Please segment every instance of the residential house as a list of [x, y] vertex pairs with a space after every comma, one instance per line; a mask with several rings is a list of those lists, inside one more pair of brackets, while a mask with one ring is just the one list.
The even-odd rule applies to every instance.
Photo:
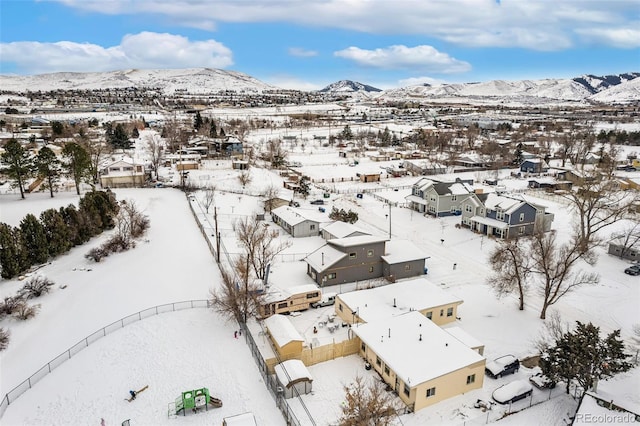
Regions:
[[546, 173], [549, 169], [549, 165], [543, 159], [537, 158], [530, 159], [524, 159], [520, 165], [520, 171], [526, 173], [537, 174]]
[[265, 200], [263, 203], [263, 206], [265, 210], [265, 211], [269, 212], [274, 209], [284, 206], [286, 206], [291, 205], [291, 201], [279, 197], [276, 197]]
[[265, 318], [275, 314], [285, 314], [308, 309], [312, 303], [319, 302], [322, 296], [321, 290], [314, 284], [305, 284], [294, 286], [283, 289], [273, 286], [269, 287], [260, 300], [260, 305], [258, 311], [260, 317]]
[[299, 357], [302, 351], [304, 339], [285, 315], [277, 314], [271, 316], [264, 320], [264, 325], [278, 355], [281, 360], [293, 359]]
[[310, 212], [287, 206], [282, 206], [271, 210], [271, 215], [273, 222], [277, 224], [294, 237], [302, 237], [315, 236], [319, 235], [320, 221], [318, 217]]
[[371, 235], [352, 224], [346, 222], [338, 221], [334, 221], [321, 227], [321, 235], [323, 239], [327, 240], [344, 238], [358, 236], [367, 235]]
[[482, 388], [484, 379], [485, 358], [431, 321], [418, 311], [408, 311], [402, 314], [355, 326], [350, 329], [361, 340], [360, 354], [378, 373], [384, 382], [391, 387], [412, 411], [416, 411], [444, 400], [473, 390]]
[[381, 257], [383, 261], [383, 276], [392, 282], [401, 279], [422, 275], [426, 273], [425, 261], [428, 257], [425, 253], [412, 242], [408, 240], [391, 240], [386, 243], [385, 251], [388, 253]]
[[139, 187], [144, 185], [146, 181], [146, 174], [143, 166], [144, 165], [125, 160], [119, 160], [110, 163], [101, 169], [99, 174], [101, 186], [104, 188], [118, 188]]
[[528, 187], [532, 189], [545, 189], [546, 191], [569, 190], [572, 188], [573, 183], [570, 181], [562, 180], [558, 180], [552, 177], [547, 176], [528, 180]]
[[549, 231], [554, 217], [551, 213], [546, 212], [546, 207], [532, 203], [521, 198], [490, 193], [482, 203], [479, 199], [469, 199], [464, 201], [462, 207], [462, 225], [476, 232], [500, 238], [512, 238], [520, 236], [531, 235], [541, 227], [544, 232]]
[[412, 194], [406, 197], [410, 207], [412, 209], [422, 213], [427, 213], [436, 217], [455, 215], [460, 214], [462, 203], [474, 194], [474, 190], [468, 182], [458, 179], [453, 182], [441, 182], [427, 178], [421, 178], [412, 186]]
[[417, 311], [439, 326], [454, 323], [457, 317], [457, 310], [463, 301], [424, 278], [416, 278], [365, 290], [354, 291], [336, 295], [335, 312], [345, 323], [352, 324], [373, 322], [403, 314], [410, 311]]
[[636, 244], [628, 244], [633, 241], [629, 241], [625, 246], [624, 238], [618, 238], [609, 242], [608, 249], [608, 253], [615, 256], [628, 260], [633, 261], [640, 261], [640, 243], [637, 247]]
[[416, 175], [433, 175], [446, 173], [446, 166], [440, 163], [425, 160], [405, 159], [402, 164], [404, 169], [409, 173]]
[[380, 173], [358, 173], [357, 176], [358, 176], [360, 181], [365, 183], [370, 182], [379, 182], [380, 180]]

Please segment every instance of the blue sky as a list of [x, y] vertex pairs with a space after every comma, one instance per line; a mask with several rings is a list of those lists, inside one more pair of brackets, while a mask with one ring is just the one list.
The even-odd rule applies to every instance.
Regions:
[[424, 83], [575, 77], [582, 74], [613, 74], [640, 70], [640, 5], [636, 0], [219, 0], [0, 0], [0, 74], [34, 74], [63, 71], [103, 71], [134, 68], [176, 68], [209, 67], [240, 71], [281, 88], [317, 89], [340, 79], [351, 79], [382, 88]]

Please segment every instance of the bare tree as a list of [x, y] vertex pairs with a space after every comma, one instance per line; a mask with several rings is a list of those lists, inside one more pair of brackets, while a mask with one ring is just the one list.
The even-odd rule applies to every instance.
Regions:
[[5, 350], [8, 346], [10, 339], [10, 331], [3, 328], [0, 328], [0, 351]]
[[527, 250], [531, 259], [531, 271], [540, 277], [538, 289], [543, 299], [543, 304], [540, 314], [540, 319], [545, 319], [548, 307], [556, 303], [563, 296], [581, 286], [599, 283], [599, 274], [580, 270], [575, 271], [578, 261], [583, 260], [588, 261], [588, 254], [582, 252], [574, 240], [562, 246], [557, 245], [554, 232], [537, 232], [530, 240], [530, 244]]
[[277, 169], [284, 167], [286, 163], [287, 156], [287, 152], [284, 148], [281, 141], [278, 139], [274, 140], [269, 140], [267, 144], [267, 152], [263, 155], [263, 159], [271, 163], [271, 167]]
[[596, 236], [599, 231], [624, 217], [639, 199], [637, 191], [630, 191], [626, 192], [619, 189], [613, 180], [606, 179], [596, 173], [590, 173], [583, 176], [580, 188], [565, 193], [560, 196], [570, 202], [570, 208], [576, 217], [575, 230], [578, 245], [582, 253], [586, 253], [595, 246], [601, 243], [601, 237]]
[[148, 134], [145, 136], [146, 148], [147, 152], [150, 157], [152, 166], [155, 173], [156, 181], [158, 178], [158, 173], [164, 148], [164, 144], [161, 138], [158, 134]]
[[249, 171], [245, 170], [244, 170], [239, 173], [238, 178], [239, 181], [243, 188], [247, 185], [252, 182], [252, 177]]
[[116, 227], [116, 232], [124, 242], [131, 242], [132, 240], [142, 236], [149, 226], [149, 218], [139, 210], [133, 200], [123, 200], [120, 204], [120, 208], [117, 216]]
[[216, 187], [215, 185], [208, 185], [204, 190], [203, 201], [202, 201], [207, 213], [209, 212], [209, 208], [213, 203], [215, 199], [215, 195]]
[[264, 204], [266, 212], [270, 212], [274, 207], [275, 200], [279, 196], [280, 190], [276, 185], [270, 184], [265, 190], [262, 194], [265, 200]]
[[493, 273], [488, 279], [488, 284], [492, 287], [499, 297], [505, 295], [517, 292], [519, 297], [519, 310], [524, 310], [524, 301], [528, 285], [527, 280], [531, 272], [530, 261], [524, 242], [517, 239], [510, 239], [506, 240], [500, 240], [493, 251], [490, 255], [490, 263]]
[[210, 290], [210, 302], [213, 309], [221, 314], [229, 320], [234, 320], [242, 323], [246, 323], [248, 317], [252, 317], [256, 315], [258, 307], [260, 303], [260, 293], [257, 286], [249, 280], [250, 272], [247, 266], [247, 255], [237, 258], [234, 262], [233, 268], [236, 273], [235, 275], [224, 268], [220, 268], [222, 279], [222, 287]]
[[344, 386], [345, 396], [345, 402], [342, 407], [342, 415], [338, 423], [341, 426], [386, 426], [394, 424], [397, 408], [397, 404], [390, 393], [386, 391], [384, 386], [379, 381], [373, 381], [367, 386], [364, 379], [360, 376], [356, 376], [352, 384]]
[[258, 221], [255, 216], [242, 218], [235, 222], [234, 227], [237, 239], [240, 245], [244, 250], [250, 264], [257, 278], [263, 280], [265, 277], [268, 264], [272, 262], [276, 255], [291, 245], [287, 242], [277, 242], [278, 231], [270, 230], [266, 223]]
[[555, 342], [560, 340], [563, 336], [571, 330], [571, 325], [567, 322], [562, 320], [560, 313], [556, 311], [553, 311], [545, 322], [544, 327], [540, 332], [538, 337], [534, 342], [535, 347], [540, 353], [544, 353], [548, 348], [555, 344]]
[[611, 240], [617, 244], [621, 249], [619, 257], [622, 258], [635, 248], [640, 246], [640, 222], [633, 222], [622, 230], [611, 235]]

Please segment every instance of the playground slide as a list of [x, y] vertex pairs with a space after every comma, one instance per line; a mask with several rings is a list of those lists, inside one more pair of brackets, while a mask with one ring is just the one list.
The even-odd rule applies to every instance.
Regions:
[[209, 403], [216, 408], [219, 408], [223, 406], [222, 400], [219, 399], [212, 396], [210, 396]]

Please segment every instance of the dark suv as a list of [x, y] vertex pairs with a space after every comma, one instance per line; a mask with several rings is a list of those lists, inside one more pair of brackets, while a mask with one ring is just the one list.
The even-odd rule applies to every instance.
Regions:
[[519, 360], [515, 356], [511, 355], [506, 355], [501, 357], [500, 357], [486, 363], [485, 368], [486, 374], [493, 378], [499, 378], [503, 376], [508, 374], [512, 374], [518, 371], [520, 366]]
[[624, 271], [626, 274], [633, 275], [635, 276], [640, 275], [640, 264], [635, 264], [625, 269]]

